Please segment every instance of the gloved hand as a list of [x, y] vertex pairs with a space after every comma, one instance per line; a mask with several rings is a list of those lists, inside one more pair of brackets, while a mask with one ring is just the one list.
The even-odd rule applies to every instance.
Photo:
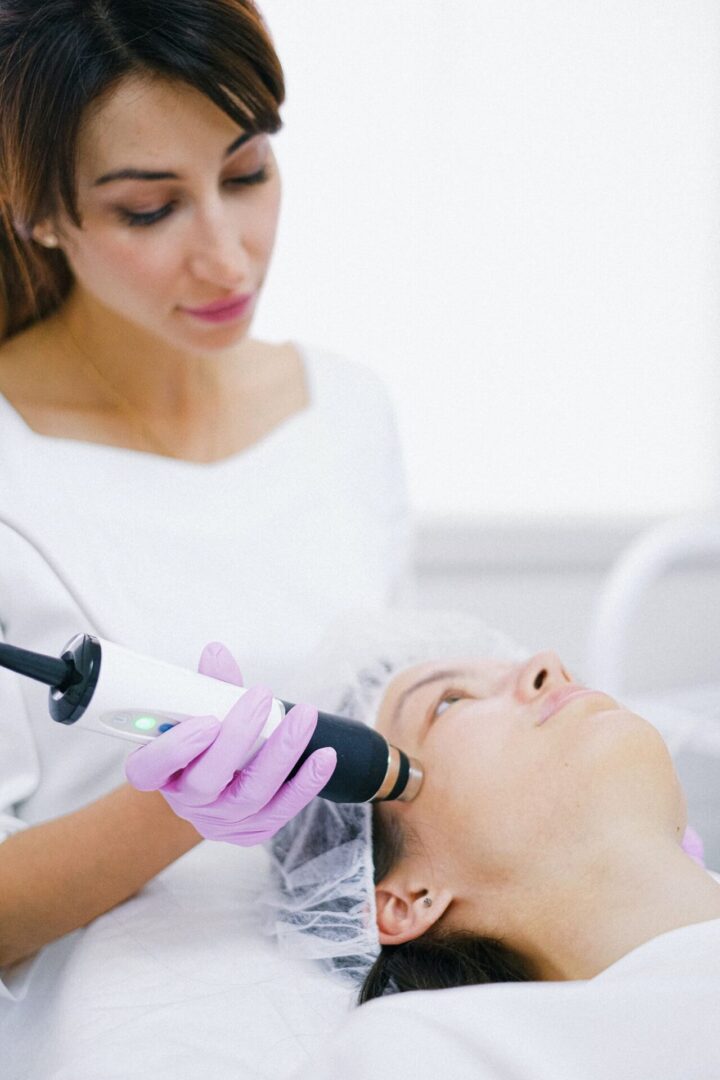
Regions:
[[[194, 717], [181, 723], [130, 755], [126, 763], [126, 776], [131, 785], [142, 791], [159, 790], [175, 813], [193, 824], [203, 838], [250, 846], [266, 841], [311, 801], [326, 784], [337, 764], [334, 748], [320, 748], [309, 757], [290, 781], [284, 781], [312, 737], [317, 721], [317, 710], [305, 705], [295, 705], [244, 769], [238, 772], [236, 763], [241, 762], [260, 734], [269, 715], [272, 695], [269, 690], [254, 686], [231, 709], [222, 723], [215, 717]], [[204, 647], [198, 671], [236, 685], [243, 685], [241, 672], [229, 651], [217, 642]]]
[[701, 867], [705, 868], [704, 853], [704, 845], [701, 838], [694, 828], [688, 825], [685, 831], [681, 844], [682, 849]]

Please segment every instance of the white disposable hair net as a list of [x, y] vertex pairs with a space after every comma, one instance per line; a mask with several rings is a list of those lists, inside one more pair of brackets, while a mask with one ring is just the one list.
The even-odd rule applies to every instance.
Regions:
[[[361, 984], [380, 951], [375, 908], [371, 807], [367, 804], [337, 804], [318, 798], [277, 833], [269, 845], [272, 885], [262, 899], [267, 906], [267, 929], [285, 953], [321, 962], [325, 967]], [[323, 710], [373, 725], [387, 685], [399, 671], [427, 660], [494, 658], [519, 661], [529, 654], [501, 632], [466, 614], [446, 611], [354, 611], [336, 623], [315, 656], [307, 681], [305, 700]]]

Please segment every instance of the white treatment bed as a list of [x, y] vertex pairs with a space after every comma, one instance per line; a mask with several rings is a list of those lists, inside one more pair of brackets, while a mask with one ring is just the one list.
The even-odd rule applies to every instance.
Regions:
[[[306, 963], [281, 957], [259, 930], [260, 915], [254, 900], [265, 880], [267, 865], [264, 851], [205, 843], [168, 868], [134, 898], [44, 952], [33, 978], [32, 1010], [20, 1003], [0, 1015], [1, 1080], [286, 1080], [369, 1080], [379, 1076], [410, 1080], [720, 1080], [720, 1042], [715, 1034], [720, 998], [720, 921], [657, 937], [590, 982], [493, 986], [397, 995], [355, 1010], [349, 988]], [[645, 695], [629, 703], [659, 727], [673, 751], [689, 795], [690, 820], [704, 838], [711, 866], [720, 852], [720, 669], [718, 684], [662, 695]], [[621, 666], [622, 625], [608, 617], [604, 625]], [[639, 599], [638, 579], [627, 577], [627, 588]], [[633, 605], [623, 600], [619, 610], [629, 619]], [[16, 973], [16, 987], [23, 987], [23, 966]], [[609, 581], [614, 590], [625, 562]], [[645, 588], [657, 578], [645, 573]]]
[[20, 1003], [8, 1012], [0, 1033], [3, 1080], [254, 1080], [366, 1080], [383, 1075], [398, 1080], [578, 1080], [719, 1080], [720, 1048], [715, 1032], [720, 989], [720, 923], [712, 923], [712, 936], [687, 927], [671, 941], [659, 937], [589, 983], [503, 985], [398, 995], [355, 1009], [347, 987], [308, 964], [279, 957], [271, 943], [260, 935], [253, 898], [265, 875], [264, 852], [208, 844], [199, 847], [169, 868], [132, 900], [96, 920], [88, 929], [51, 947], [35, 977], [32, 1013]]
[[709, 923], [663, 935], [630, 954], [595, 979], [583, 982], [510, 984], [407, 993], [372, 1002], [357, 1011], [330, 1040], [316, 1060], [301, 1071], [296, 1080], [365, 1080], [381, 1076], [401, 1080], [668, 1080], [719, 1080], [720, 1050], [716, 1030], [720, 985], [720, 919]]

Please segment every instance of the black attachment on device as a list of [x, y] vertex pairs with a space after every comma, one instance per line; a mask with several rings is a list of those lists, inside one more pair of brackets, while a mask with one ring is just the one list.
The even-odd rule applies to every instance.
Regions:
[[96, 689], [100, 673], [102, 650], [100, 642], [93, 635], [80, 633], [76, 635], [68, 642], [62, 655], [63, 661], [71, 664], [76, 674], [75, 679], [66, 690], [58, 686], [50, 691], [49, 700], [49, 710], [53, 720], [68, 725], [75, 723], [84, 713], [90, 702]]
[[52, 657], [0, 642], [0, 666], [7, 669], [63, 691], [74, 684], [80, 677], [73, 664], [71, 659]]
[[[328, 713], [319, 712], [317, 726], [309, 743], [287, 779], [293, 777], [303, 762], [316, 750], [329, 745], [336, 750], [338, 760], [335, 771], [319, 794], [326, 799], [337, 802], [364, 802], [369, 800], [378, 792], [387, 774], [389, 750], [388, 744], [380, 734], [364, 724], [348, 718], [340, 718]], [[290, 703], [283, 702], [287, 712], [292, 707]], [[407, 780], [407, 766], [403, 777]]]

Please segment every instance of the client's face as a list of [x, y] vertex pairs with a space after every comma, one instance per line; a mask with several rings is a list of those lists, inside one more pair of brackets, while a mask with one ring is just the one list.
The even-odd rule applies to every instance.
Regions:
[[379, 710], [377, 730], [423, 764], [426, 774], [421, 792], [411, 804], [386, 804], [381, 813], [397, 814], [411, 836], [419, 865], [430, 866], [437, 880], [467, 888], [502, 891], [508, 883], [535, 882], [563, 873], [596, 855], [598, 849], [624, 841], [630, 831], [664, 832], [679, 843], [686, 823], [684, 801], [666, 746], [655, 728], [605, 694], [585, 689], [573, 680], [554, 653], [544, 652], [521, 664], [475, 659], [422, 664], [402, 672], [389, 686]]

